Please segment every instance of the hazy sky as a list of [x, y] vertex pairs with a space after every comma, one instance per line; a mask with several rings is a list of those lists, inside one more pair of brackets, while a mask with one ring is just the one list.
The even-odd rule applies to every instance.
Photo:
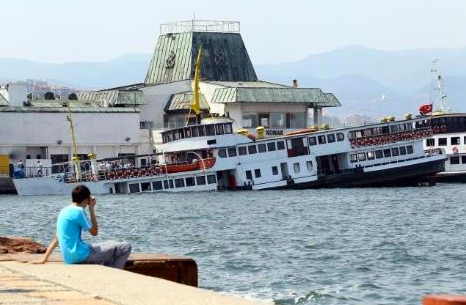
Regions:
[[230, 20], [241, 22], [241, 31], [251, 57], [254, 63], [276, 63], [302, 59], [310, 54], [326, 51], [348, 45], [360, 45], [389, 50], [432, 47], [458, 48], [466, 46], [466, 0], [460, 0], [271, 0], [267, 1], [247, 0], [232, 0], [228, 1], [214, 0], [166, 0], [160, 1], [136, 0], [0, 0], [0, 57], [10, 57], [49, 62], [82, 61], [106, 61], [126, 53], [152, 53], [158, 36], [160, 23], [191, 19], [194, 13], [197, 19]]

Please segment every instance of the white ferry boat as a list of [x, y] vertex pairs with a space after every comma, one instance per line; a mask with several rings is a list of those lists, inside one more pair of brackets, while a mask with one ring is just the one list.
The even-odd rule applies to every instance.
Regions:
[[227, 120], [218, 118], [212, 123], [195, 125], [182, 128], [168, 130], [163, 133], [163, 153], [156, 155], [161, 162], [146, 167], [134, 168], [108, 169], [108, 163], [112, 160], [101, 160], [101, 165], [93, 158], [78, 170], [72, 163], [67, 167], [70, 171], [57, 175], [19, 179], [13, 179], [19, 195], [69, 194], [76, 185], [85, 184], [96, 194], [152, 192], [165, 191], [171, 192], [248, 189], [254, 190], [296, 188], [382, 186], [417, 185], [424, 183], [435, 184], [434, 175], [444, 170], [445, 157], [436, 150], [424, 151], [423, 140], [433, 135], [429, 118], [388, 122], [357, 127], [316, 131], [308, 129], [292, 133], [281, 137], [255, 140], [251, 135], [234, 133], [232, 123]]

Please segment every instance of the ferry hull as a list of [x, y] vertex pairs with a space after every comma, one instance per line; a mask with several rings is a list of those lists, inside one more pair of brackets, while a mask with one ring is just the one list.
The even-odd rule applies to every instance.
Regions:
[[453, 183], [466, 183], [466, 171], [462, 171], [460, 172], [443, 172], [439, 173], [436, 175], [436, 179], [438, 182]]
[[45, 195], [70, 195], [73, 189], [78, 185], [82, 184], [87, 186], [93, 194], [110, 194], [110, 188], [105, 186], [105, 183], [101, 182], [90, 182], [70, 183], [66, 183], [60, 182], [51, 178], [28, 178], [26, 179], [13, 179], [14, 184], [18, 195], [22, 196]]
[[287, 185], [288, 188], [296, 188], [300, 189], [309, 188], [325, 188], [348, 187], [370, 187], [393, 186], [417, 186], [426, 182], [431, 185], [435, 184], [435, 175], [440, 172], [444, 171], [445, 165], [445, 159], [441, 158], [427, 162], [380, 170], [369, 172], [365, 171], [347, 173], [337, 174], [323, 177], [319, 177], [318, 181], [313, 181], [308, 183], [294, 184]]

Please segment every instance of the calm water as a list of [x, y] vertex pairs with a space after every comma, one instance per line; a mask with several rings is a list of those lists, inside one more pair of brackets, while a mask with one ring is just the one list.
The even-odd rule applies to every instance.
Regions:
[[[113, 239], [130, 241], [136, 251], [161, 252], [190, 256], [198, 262], [201, 287], [257, 299], [272, 300], [277, 304], [419, 304], [421, 296], [428, 293], [466, 293], [466, 184], [441, 184], [431, 188], [390, 188], [241, 192], [222, 192], [179, 194], [142, 194], [99, 197], [97, 210], [101, 234], [97, 240]], [[54, 232], [54, 223], [57, 213], [68, 201], [68, 197], [30, 197], [0, 196], [0, 235], [30, 236], [43, 243], [48, 243]]]

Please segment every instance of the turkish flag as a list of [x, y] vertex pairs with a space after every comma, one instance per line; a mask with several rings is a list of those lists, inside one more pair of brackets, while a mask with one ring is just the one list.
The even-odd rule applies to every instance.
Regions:
[[421, 115], [425, 115], [432, 112], [433, 105], [431, 104], [424, 104], [426, 105], [422, 105], [419, 107], [419, 111]]

